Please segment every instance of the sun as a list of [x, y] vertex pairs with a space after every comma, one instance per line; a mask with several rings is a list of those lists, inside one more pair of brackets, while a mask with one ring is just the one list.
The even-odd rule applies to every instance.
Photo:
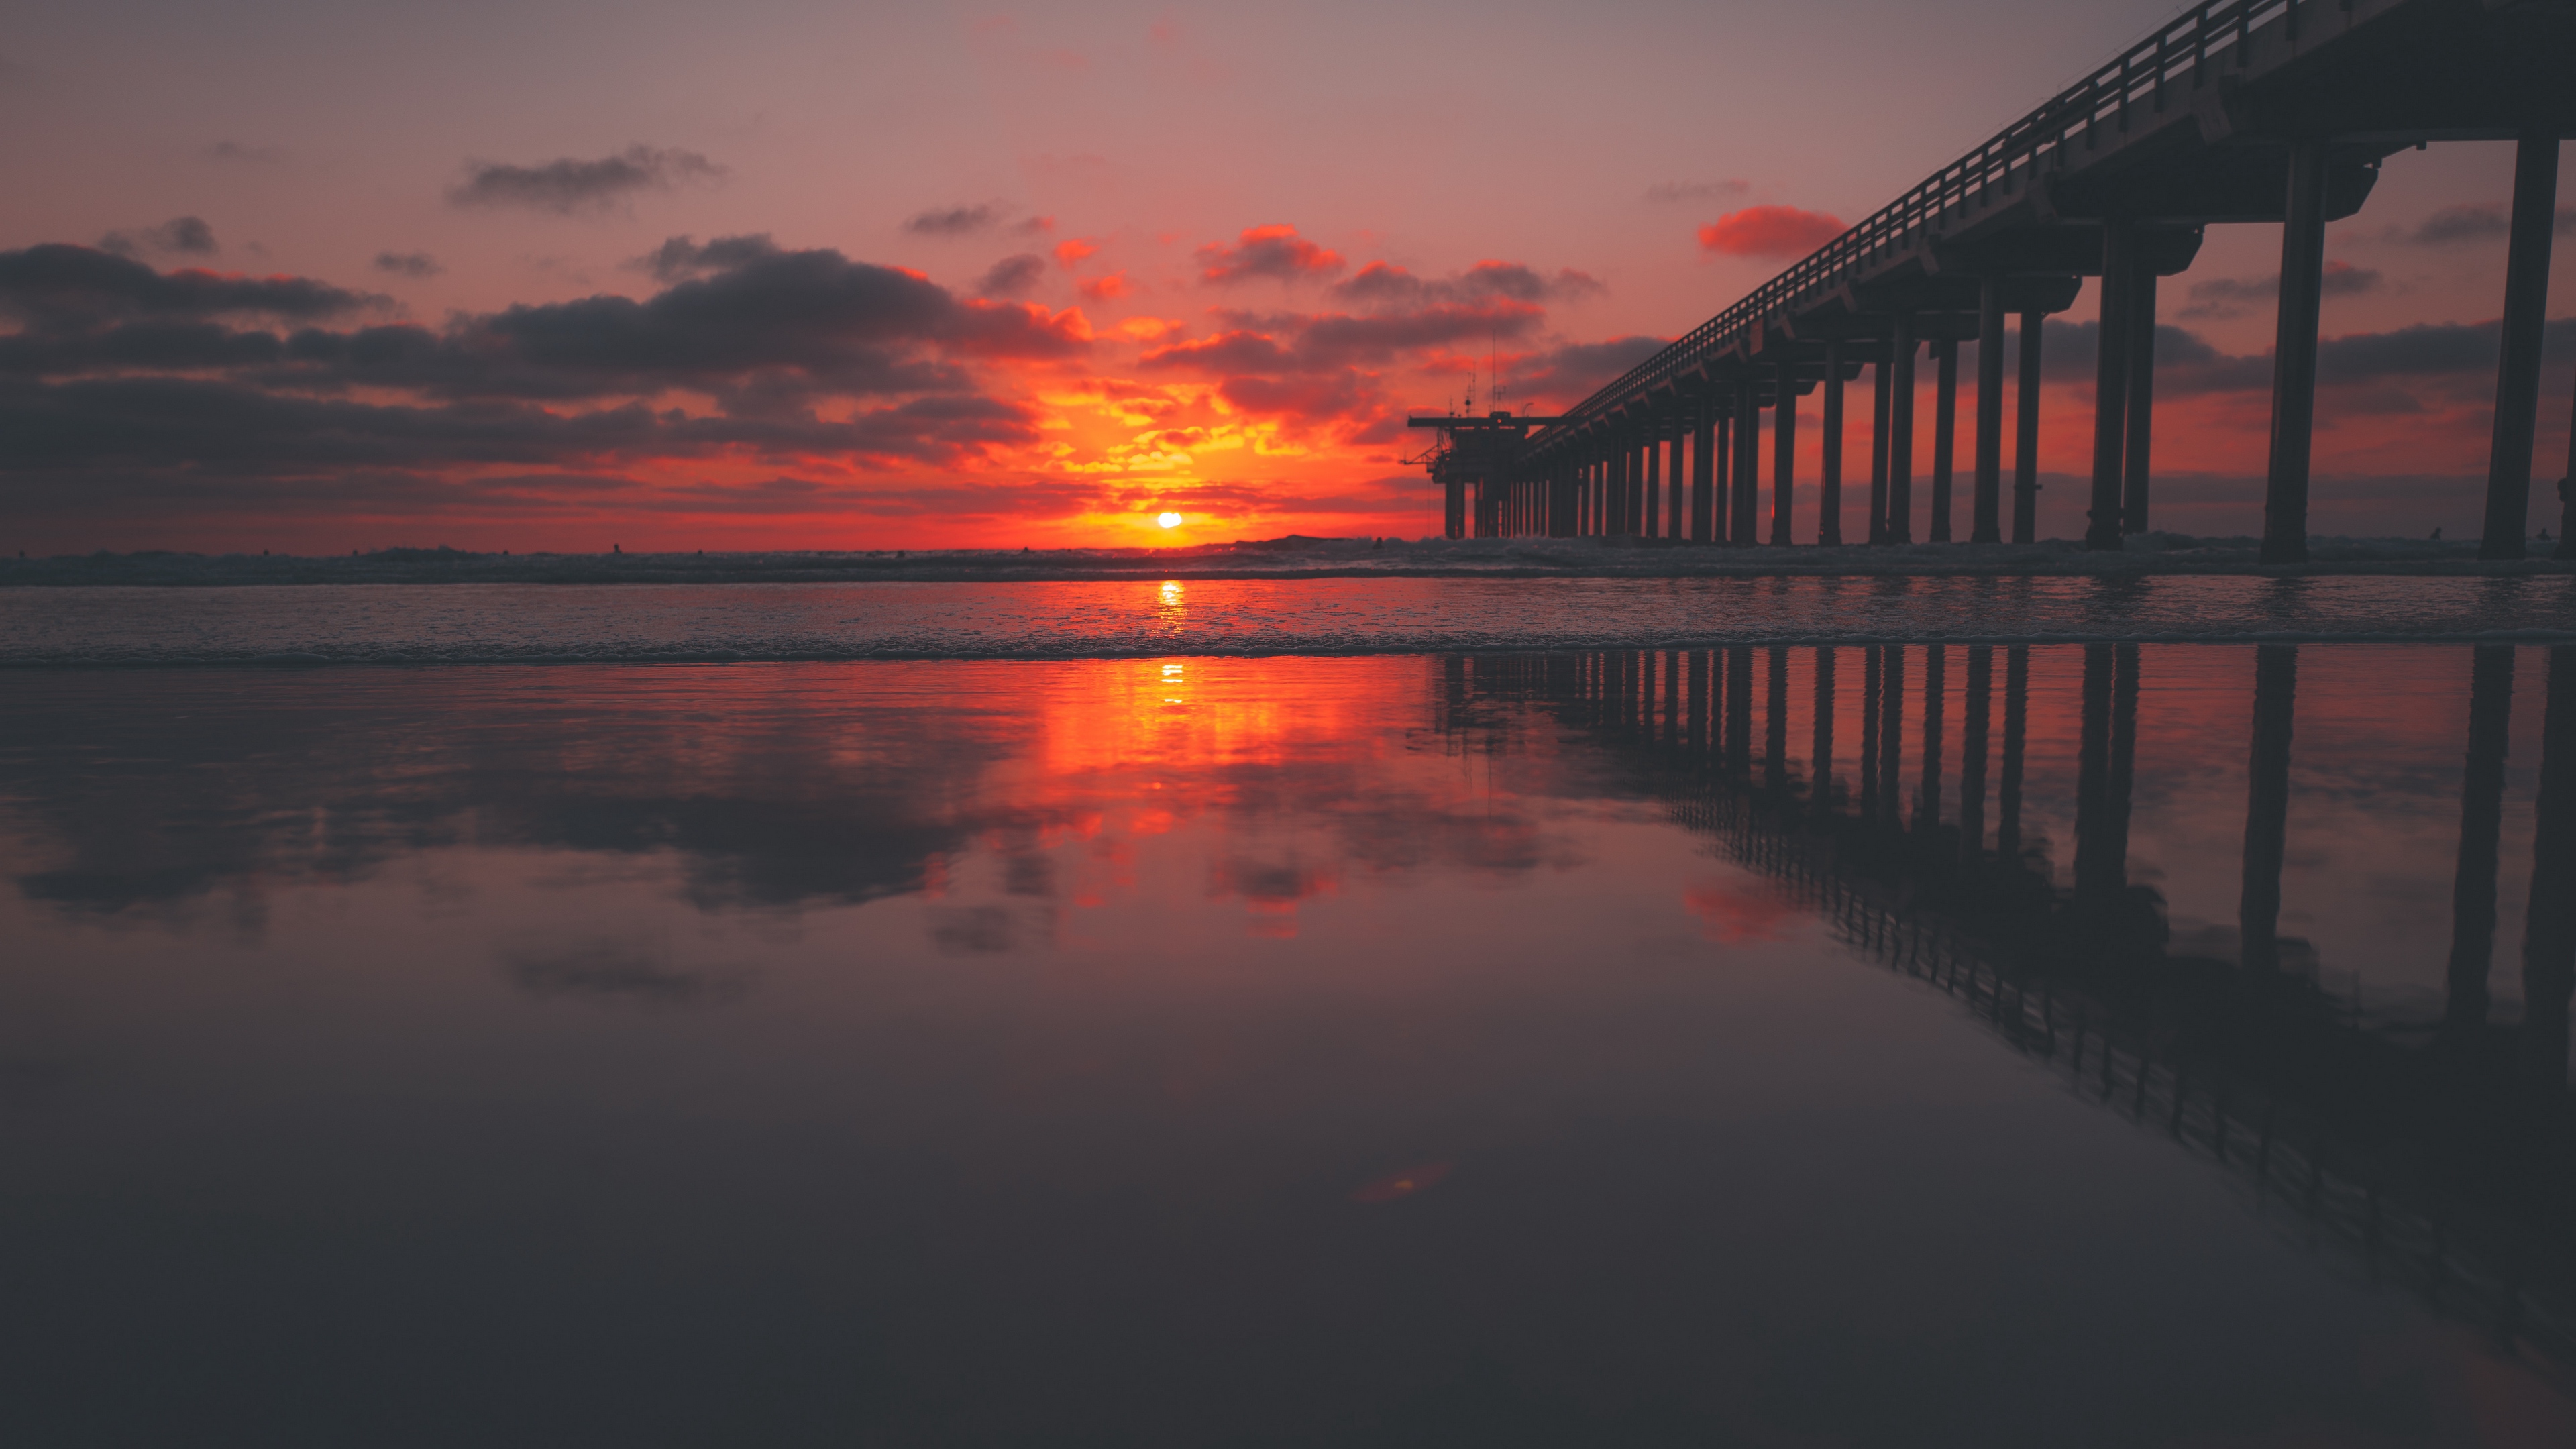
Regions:
[[1179, 512], [1166, 511], [1159, 514], [1156, 521], [1160, 527], [1167, 529], [1175, 528], [1183, 522], [1183, 517]]

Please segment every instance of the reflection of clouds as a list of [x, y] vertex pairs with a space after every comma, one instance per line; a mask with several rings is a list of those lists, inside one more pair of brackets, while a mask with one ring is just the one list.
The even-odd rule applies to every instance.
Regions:
[[665, 950], [629, 942], [602, 939], [554, 947], [534, 946], [501, 952], [504, 974], [515, 986], [533, 996], [666, 1007], [701, 1007], [736, 998], [748, 992], [751, 973], [740, 967], [686, 967], [671, 965]]
[[[886, 664], [801, 667], [96, 676], [0, 698], [0, 780], [21, 894], [77, 920], [193, 925], [208, 901], [223, 903], [238, 934], [256, 938], [275, 890], [356, 883], [423, 851], [535, 850], [670, 861], [683, 899], [703, 910], [779, 913], [928, 892], [958, 863], [980, 857], [998, 868], [967, 873], [993, 901], [1091, 900], [1142, 891], [1136, 843], [1179, 830], [1214, 836], [1178, 884], [1245, 901], [1275, 931], [1292, 928], [1296, 903], [1351, 878], [1443, 870], [1502, 876], [1568, 862], [1574, 838], [1548, 826], [1530, 797], [1456, 775], [1438, 751], [1415, 753], [1425, 660], [1136, 660], [1057, 665]], [[1008, 912], [989, 923], [944, 919], [931, 933], [940, 950], [1008, 949], [1040, 927]], [[427, 873], [424, 901], [470, 906], [452, 862]], [[1518, 785], [1545, 791], [1560, 767], [1532, 758]], [[531, 981], [573, 983], [581, 976], [538, 970]]]
[[1010, 911], [996, 906], [978, 906], [962, 908], [944, 908], [931, 912], [931, 936], [938, 950], [945, 955], [992, 954], [1010, 951], [1016, 944], [1015, 924]]
[[1761, 883], [1747, 882], [1739, 884], [1711, 884], [1691, 888], [1684, 893], [1684, 906], [1700, 920], [1704, 939], [1724, 944], [1752, 944], [1782, 939], [1790, 922], [1803, 915], [1799, 908], [1781, 892]]

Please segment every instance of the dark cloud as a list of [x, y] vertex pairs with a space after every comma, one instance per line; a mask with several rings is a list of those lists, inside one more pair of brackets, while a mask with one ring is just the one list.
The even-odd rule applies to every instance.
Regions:
[[[2500, 350], [2499, 325], [2494, 321], [2464, 324], [2422, 324], [2380, 333], [2359, 333], [2320, 340], [2317, 373], [2321, 384], [2350, 386], [2399, 379], [2467, 379], [2479, 386], [2491, 384]], [[2268, 391], [2273, 380], [2270, 354], [2226, 355], [2185, 328], [2157, 326], [2157, 389], [2167, 395]], [[2065, 323], [2051, 319], [2043, 336], [2043, 374], [2053, 380], [2087, 384], [2095, 378], [2098, 323]], [[2576, 318], [2561, 318], [2546, 323], [2543, 355], [2554, 363], [2576, 357]]]
[[389, 304], [382, 296], [349, 291], [310, 279], [286, 277], [242, 278], [192, 268], [163, 273], [135, 260], [76, 245], [49, 243], [0, 253], [0, 314], [13, 315], [40, 329], [71, 329], [130, 319], [200, 318], [231, 314], [260, 314], [296, 321], [327, 318]]
[[637, 145], [615, 155], [592, 160], [564, 158], [534, 166], [469, 161], [466, 179], [447, 192], [449, 202], [462, 206], [520, 207], [566, 215], [607, 209], [642, 191], [667, 190], [680, 183], [720, 180], [727, 169], [694, 152]]
[[926, 210], [908, 218], [900, 228], [905, 232], [916, 235], [947, 238], [967, 236], [991, 229], [999, 220], [997, 208], [989, 204], [976, 204]]
[[[255, 325], [261, 312], [290, 323], [365, 306], [368, 299], [301, 278], [248, 281], [186, 271], [166, 273], [86, 248], [54, 246], [0, 254], [0, 306], [30, 323], [0, 341], [0, 395], [0, 474], [70, 488], [85, 478], [302, 478], [365, 470], [418, 474], [459, 467], [595, 468], [600, 460], [734, 453], [956, 463], [986, 448], [1035, 442], [1036, 416], [1024, 405], [982, 395], [967, 361], [1073, 358], [1089, 345], [1076, 317], [1021, 304], [959, 298], [910, 272], [853, 261], [832, 250], [784, 251], [763, 236], [695, 244], [679, 238], [655, 255], [667, 270], [695, 273], [642, 300], [605, 295], [457, 317], [438, 329], [407, 323], [273, 330]], [[656, 405], [671, 391], [713, 399], [714, 415]]]
[[[2392, 227], [2384, 234], [2387, 240], [2424, 245], [2438, 245], [2506, 237], [2510, 224], [2508, 208], [2500, 203], [2469, 203], [2438, 208], [2411, 232]], [[2559, 236], [2576, 235], [2576, 207], [2560, 207], [2553, 216], [2553, 230]]]
[[1605, 287], [1589, 274], [1566, 268], [1548, 277], [1520, 263], [1484, 261], [1461, 274], [1435, 279], [1418, 278], [1403, 268], [1375, 261], [1331, 289], [1335, 298], [1371, 306], [1471, 302], [1499, 298], [1522, 302], [1574, 300], [1607, 292]]
[[220, 140], [204, 148], [202, 154], [207, 160], [275, 164], [285, 159], [285, 153], [281, 147], [262, 145], [253, 145], [230, 140]]
[[1519, 363], [1510, 380], [1516, 395], [1533, 399], [1549, 399], [1564, 407], [1577, 403], [1667, 346], [1671, 339], [1642, 335], [1633, 335], [1595, 343], [1570, 344], [1551, 348]]
[[[2175, 314], [2186, 319], [2221, 319], [2239, 317], [2276, 306], [2280, 277], [2276, 274], [2246, 278], [2213, 278], [2194, 282], [2188, 291], [2190, 301]], [[2319, 284], [2322, 295], [2331, 297], [2359, 296], [2377, 291], [2384, 279], [2380, 272], [2338, 260], [2327, 262]]]
[[1267, 225], [1245, 229], [1233, 245], [1211, 244], [1197, 249], [1203, 281], [1221, 286], [1261, 278], [1280, 280], [1328, 276], [1339, 273], [1346, 265], [1341, 255], [1297, 235], [1295, 226]]
[[1746, 195], [1750, 189], [1749, 183], [1739, 179], [1720, 180], [1685, 183], [1661, 183], [1648, 187], [1643, 199], [1656, 204], [1673, 204], [1727, 200]]
[[100, 249], [128, 256], [148, 252], [211, 255], [220, 250], [210, 225], [196, 216], [181, 216], [155, 227], [126, 232], [112, 232], [101, 237]]
[[661, 281], [675, 282], [711, 271], [737, 268], [777, 256], [781, 252], [769, 235], [764, 233], [715, 238], [702, 246], [686, 235], [669, 238], [654, 251], [628, 264], [649, 272]]
[[1011, 298], [1023, 296], [1036, 287], [1046, 274], [1047, 266], [1043, 257], [1030, 253], [1022, 253], [1003, 258], [992, 265], [978, 282], [976, 289], [980, 295], [990, 298]]
[[375, 270], [417, 279], [439, 275], [445, 270], [431, 255], [424, 252], [399, 253], [388, 251], [378, 253], [371, 262]]

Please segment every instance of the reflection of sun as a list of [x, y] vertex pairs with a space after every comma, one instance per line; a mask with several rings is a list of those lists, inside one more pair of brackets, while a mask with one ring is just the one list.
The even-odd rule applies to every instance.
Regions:
[[1166, 529], [1175, 528], [1183, 522], [1183, 517], [1179, 512], [1166, 511], [1158, 514], [1157, 521], [1159, 526]]

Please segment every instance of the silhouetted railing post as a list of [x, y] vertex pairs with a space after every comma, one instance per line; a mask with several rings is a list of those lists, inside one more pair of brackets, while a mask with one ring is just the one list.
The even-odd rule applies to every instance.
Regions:
[[2136, 229], [2126, 221], [2107, 218], [2102, 227], [2102, 272], [2100, 280], [2092, 485], [2085, 538], [2087, 549], [2119, 549], [2121, 535], [2121, 472], [2125, 458], [2123, 431], [2127, 393], [2128, 331]]
[[2042, 345], [2044, 337], [2044, 313], [2026, 311], [2020, 315], [2018, 342], [2017, 403], [2015, 426], [2015, 477], [2012, 541], [2019, 544], [2035, 542], [2036, 493], [2039, 489], [2037, 464], [2040, 416]]
[[1865, 645], [1863, 695], [1861, 710], [1860, 766], [1861, 774], [1859, 813], [1864, 820], [1876, 820], [1879, 791], [1878, 746], [1880, 702], [1883, 685], [1883, 645]]
[[1974, 494], [1972, 502], [1971, 542], [2000, 542], [2000, 502], [2004, 317], [2002, 278], [1990, 275], [1980, 280], [1977, 403], [1974, 427]]
[[2250, 970], [2276, 971], [2279, 967], [2278, 935], [2297, 666], [2297, 645], [2257, 645], [2252, 737], [2240, 907], [2241, 963]]
[[2517, 143], [2501, 342], [2484, 529], [2479, 556], [2486, 559], [2519, 559], [2525, 556], [2531, 476], [2535, 443], [2560, 140], [2553, 134], [2526, 134]]
[[2155, 341], [2158, 279], [2153, 267], [2142, 257], [2134, 258], [2126, 307], [2129, 338], [2123, 494], [2123, 530], [2135, 535], [2149, 531], [2149, 516]]
[[2494, 944], [2502, 796], [2508, 744], [2515, 652], [2512, 645], [2479, 645], [2473, 653], [2468, 735], [2453, 901], [2453, 932], [2446, 972], [2446, 1031], [2457, 1039], [2472, 1036], [2485, 1024], [2489, 1003], [2488, 981]]
[[1945, 741], [1946, 645], [1936, 643], [1925, 646], [1924, 713], [1920, 782], [1916, 808], [1915, 829], [1928, 837], [1938, 830], [1941, 819]]
[[2022, 848], [2020, 822], [2026, 746], [2029, 645], [2008, 645], [2004, 736], [1998, 799], [1997, 853], [2001, 862], [2018, 869]]
[[1843, 348], [1839, 339], [1826, 343], [1820, 448], [1820, 489], [1817, 537], [1820, 546], [1837, 546], [1842, 543], [1841, 528], [1844, 410]]
[[1911, 493], [1915, 399], [1915, 365], [1917, 346], [1914, 316], [1900, 312], [1892, 319], [1886, 540], [1892, 544], [1911, 543]]
[[1891, 344], [1884, 344], [1872, 364], [1873, 386], [1872, 409], [1870, 519], [1867, 543], [1877, 545], [1887, 543], [1887, 504], [1889, 461], [1889, 427], [1892, 389], [1890, 381], [1893, 353]]
[[1831, 645], [1818, 645], [1814, 651], [1814, 710], [1810, 800], [1818, 811], [1834, 809], [1833, 788], [1835, 686], [1836, 648]]
[[2325, 148], [2321, 142], [2301, 141], [2291, 147], [2282, 249], [2264, 535], [2260, 558], [2267, 563], [2306, 563], [2308, 497], [2322, 285], [2326, 198]]
[[1989, 645], [1970, 645], [1967, 654], [1962, 757], [1959, 861], [1963, 867], [1973, 868], [1982, 862], [1988, 738], [1991, 706], [1993, 648]]
[[2523, 980], [2525, 1003], [2523, 1068], [2528, 1081], [2554, 1088], [2567, 1084], [2571, 997], [2576, 997], [2576, 645], [2551, 648], [2533, 851], [2534, 862], [2526, 927]]
[[1958, 343], [1946, 336], [1932, 344], [1936, 367], [1936, 387], [1931, 506], [1928, 533], [1929, 542], [1952, 542], [1952, 503], [1954, 471]]
[[1794, 468], [1797, 422], [1797, 369], [1785, 348], [1775, 370], [1777, 394], [1774, 412], [1774, 460], [1770, 543], [1784, 547], [1791, 544], [1794, 494]]
[[1882, 715], [1879, 732], [1881, 789], [1880, 798], [1882, 818], [1891, 825], [1901, 825], [1901, 753], [1904, 710], [1904, 645], [1887, 645], [1884, 650], [1881, 699]]

